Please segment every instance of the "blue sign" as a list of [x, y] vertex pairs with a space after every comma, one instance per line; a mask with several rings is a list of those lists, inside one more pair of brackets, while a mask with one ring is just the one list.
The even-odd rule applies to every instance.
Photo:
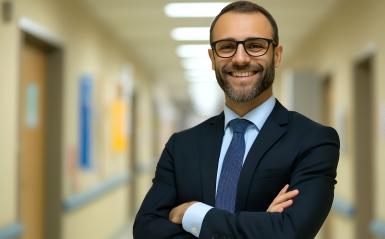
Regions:
[[92, 77], [89, 75], [83, 75], [80, 80], [79, 103], [80, 101], [79, 108], [79, 113], [80, 119], [79, 117], [80, 135], [80, 165], [82, 169], [90, 169], [92, 165], [92, 133]]

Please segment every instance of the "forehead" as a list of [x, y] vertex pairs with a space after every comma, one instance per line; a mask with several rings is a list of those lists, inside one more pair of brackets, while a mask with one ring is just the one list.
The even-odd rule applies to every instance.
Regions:
[[241, 40], [245, 39], [249, 37], [258, 37], [271, 38], [273, 37], [271, 24], [265, 16], [261, 13], [244, 13], [232, 12], [228, 12], [220, 16], [214, 27], [213, 32], [213, 41], [221, 39], [229, 38], [233, 38], [237, 40]]

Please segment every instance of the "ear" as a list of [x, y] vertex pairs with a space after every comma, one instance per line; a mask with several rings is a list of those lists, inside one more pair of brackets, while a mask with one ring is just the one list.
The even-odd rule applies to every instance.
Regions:
[[275, 68], [278, 68], [281, 62], [283, 49], [282, 45], [278, 45], [275, 49], [274, 51], [275, 63], [274, 61]]
[[215, 70], [215, 58], [214, 53], [212, 49], [208, 49], [208, 54], [210, 58], [212, 65], [211, 63], [212, 67], [212, 70]]

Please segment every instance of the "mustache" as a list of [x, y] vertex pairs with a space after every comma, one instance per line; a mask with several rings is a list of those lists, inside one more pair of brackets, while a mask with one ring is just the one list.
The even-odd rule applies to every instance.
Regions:
[[255, 64], [251, 65], [251, 64], [244, 65], [240, 65], [230, 64], [232, 65], [228, 65], [223, 68], [223, 71], [226, 73], [237, 71], [246, 71], [255, 72], [264, 71], [264, 67], [260, 64]]

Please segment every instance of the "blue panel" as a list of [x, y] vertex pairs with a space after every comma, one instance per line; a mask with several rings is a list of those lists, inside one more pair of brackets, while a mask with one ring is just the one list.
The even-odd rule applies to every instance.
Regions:
[[335, 212], [343, 215], [350, 218], [354, 216], [356, 211], [353, 205], [349, 202], [343, 200], [343, 199], [336, 197], [335, 196], [333, 203], [332, 208]]
[[0, 239], [12, 239], [20, 237], [22, 235], [23, 229], [22, 225], [19, 223], [15, 223], [5, 226], [0, 226]]
[[90, 169], [92, 165], [92, 140], [91, 142], [92, 137], [91, 133], [92, 125], [92, 77], [89, 75], [83, 75], [80, 80], [79, 103], [79, 115], [80, 147], [80, 153], [79, 157], [80, 161], [79, 161], [81, 169]]
[[63, 206], [64, 210], [68, 212], [81, 207], [88, 204], [93, 201], [99, 198], [105, 194], [111, 191], [124, 185], [130, 180], [130, 175], [127, 173], [125, 173], [121, 175], [108, 180], [93, 188], [87, 191], [83, 192], [71, 197], [63, 202]]

